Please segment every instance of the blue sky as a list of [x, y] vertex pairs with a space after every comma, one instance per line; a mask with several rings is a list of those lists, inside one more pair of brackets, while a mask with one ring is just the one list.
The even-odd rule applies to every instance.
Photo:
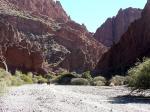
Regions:
[[71, 19], [76, 21], [77, 22], [81, 24], [84, 23], [87, 27], [89, 31], [94, 32], [95, 32], [96, 29], [109, 17], [115, 16], [120, 8], [124, 8], [123, 9], [130, 7], [138, 8], [142, 8], [143, 9], [145, 5], [147, 0], [59, 0], [64, 8], [68, 15], [70, 15]]

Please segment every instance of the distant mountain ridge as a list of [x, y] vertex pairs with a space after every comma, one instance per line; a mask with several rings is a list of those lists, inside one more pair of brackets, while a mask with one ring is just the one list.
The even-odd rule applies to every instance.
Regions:
[[103, 25], [100, 26], [102, 27], [99, 27], [94, 35], [95, 39], [102, 43], [104, 45], [108, 47], [110, 47], [114, 44], [118, 43], [120, 39], [123, 34], [124, 33], [126, 32], [130, 24], [141, 17], [141, 13], [142, 11], [141, 9], [133, 8], [129, 7], [131, 8], [123, 9], [125, 10], [121, 9], [119, 10], [117, 15], [116, 16], [112, 18], [108, 18]]

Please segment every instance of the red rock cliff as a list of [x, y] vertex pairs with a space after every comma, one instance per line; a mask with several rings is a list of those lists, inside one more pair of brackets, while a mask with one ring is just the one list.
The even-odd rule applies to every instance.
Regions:
[[112, 73], [113, 72], [125, 71], [126, 69], [127, 68], [134, 64], [139, 57], [139, 59], [142, 58], [144, 56], [150, 56], [150, 1], [148, 1], [142, 13], [142, 18], [138, 20], [137, 20], [133, 23], [131, 25], [128, 30], [122, 37], [118, 44], [114, 45], [107, 53], [105, 53], [99, 62], [96, 69], [100, 72], [108, 72], [108, 71]]
[[[80, 25], [75, 22], [70, 20], [62, 8], [59, 2], [56, 2], [56, 3], [51, 0], [22, 0], [24, 1], [16, 0], [0, 0], [0, 18], [4, 19], [6, 21], [10, 24], [22, 34], [32, 43], [36, 42], [37, 43], [41, 46], [42, 51], [44, 54], [45, 59], [51, 67], [57, 68], [58, 67], [66, 68], [67, 70], [74, 71], [82, 71], [94, 69], [98, 62], [98, 61], [103, 53], [105, 52], [106, 48], [94, 39], [91, 36], [91, 35], [84, 26]], [[58, 9], [59, 6], [59, 11]]]
[[111, 47], [112, 45], [117, 43], [120, 39], [124, 32], [125, 33], [127, 30], [129, 25], [134, 21], [140, 18], [141, 16], [141, 11], [140, 9], [132, 8], [128, 8], [124, 10], [120, 9], [116, 17], [110, 18], [109, 17], [101, 27], [97, 29], [96, 33], [94, 35], [95, 38], [103, 44], [108, 47]]
[[[8, 67], [8, 69], [14, 71], [12, 70], [20, 69], [23, 71], [31, 71], [41, 73], [46, 73], [46, 72], [43, 67], [44, 58], [40, 48], [39, 49], [38, 44], [36, 44], [32, 43], [28, 40], [12, 26], [6, 21], [2, 19], [0, 21], [0, 46], [1, 50], [0, 59], [2, 61], [4, 59]], [[1, 63], [0, 66], [3, 67], [5, 66]], [[3, 57], [5, 58], [2, 58]]]
[[27, 13], [31, 13], [33, 15], [40, 16], [44, 18], [51, 18], [55, 20], [61, 21], [65, 21], [65, 22], [69, 20], [70, 20], [69, 16], [67, 16], [66, 12], [64, 10], [61, 5], [59, 1], [56, 1], [56, 2], [52, 0], [5, 0], [9, 3], [13, 4], [14, 7], [12, 7], [17, 9], [15, 10], [20, 10], [27, 11]]

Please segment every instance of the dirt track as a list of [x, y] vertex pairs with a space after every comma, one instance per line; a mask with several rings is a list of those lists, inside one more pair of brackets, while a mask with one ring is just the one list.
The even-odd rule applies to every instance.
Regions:
[[45, 85], [26, 85], [18, 87], [14, 87], [10, 88], [9, 92], [2, 97], [0, 97], [0, 112], [150, 112], [150, 99], [142, 100], [144, 99], [134, 99], [122, 96], [125, 95], [129, 93], [130, 92], [126, 89], [128, 88], [120, 87], [100, 87], [78, 86], [65, 86], [53, 85], [49, 85], [43, 84]]

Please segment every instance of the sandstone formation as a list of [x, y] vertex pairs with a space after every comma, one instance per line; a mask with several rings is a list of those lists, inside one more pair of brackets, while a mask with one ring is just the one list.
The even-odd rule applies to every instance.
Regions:
[[[4, 20], [8, 23], [15, 29], [14, 33], [18, 32], [20, 34], [24, 37], [24, 39], [29, 41], [30, 43], [34, 44], [34, 43], [38, 45], [39, 49], [39, 51], [43, 53], [43, 61], [39, 64], [43, 65], [43, 63], [47, 65], [46, 69], [55, 69], [59, 67], [65, 68], [66, 69], [70, 71], [81, 71], [94, 69], [98, 62], [98, 61], [103, 53], [107, 50], [104, 46], [91, 37], [93, 36], [87, 31], [87, 30], [84, 25], [77, 24], [77, 23], [71, 20], [70, 19], [67, 15], [58, 1], [54, 2], [53, 0], [22, 0], [24, 1], [18, 0], [0, 0], [0, 18]], [[20, 66], [18, 63], [17, 67], [15, 65], [11, 64], [14, 68], [22, 68]], [[9, 58], [13, 60], [15, 59], [14, 58], [9, 56], [10, 57], [5, 57], [7, 58], [8, 62], [6, 63], [9, 63]], [[21, 54], [27, 52], [20, 51], [19, 55], [23, 55]], [[14, 61], [17, 62], [16, 63], [24, 57], [20, 57], [20, 59]], [[11, 51], [16, 52], [17, 47]], [[22, 40], [21, 36], [18, 36], [18, 39]], [[26, 58], [24, 58], [24, 60], [28, 60], [28, 61], [25, 62], [31, 61]], [[34, 47], [35, 50], [38, 47]], [[36, 54], [34, 55], [38, 55], [38, 53]]]
[[124, 10], [120, 9], [116, 17], [110, 18], [109, 17], [101, 27], [97, 29], [96, 33], [94, 35], [95, 38], [103, 44], [108, 47], [110, 47], [115, 44], [119, 42], [120, 39], [123, 34], [124, 33], [126, 32], [130, 24], [134, 21], [140, 18], [141, 16], [141, 11], [140, 9], [132, 8], [128, 8]]
[[137, 60], [145, 56], [150, 56], [150, 1], [148, 0], [148, 1], [142, 13], [142, 17], [138, 20], [137, 20], [133, 23], [131, 25], [128, 30], [122, 37], [118, 44], [114, 45], [107, 53], [105, 53], [99, 62], [98, 66], [97, 66], [96, 70], [100, 72], [119, 72], [124, 71], [129, 67], [134, 64]]

